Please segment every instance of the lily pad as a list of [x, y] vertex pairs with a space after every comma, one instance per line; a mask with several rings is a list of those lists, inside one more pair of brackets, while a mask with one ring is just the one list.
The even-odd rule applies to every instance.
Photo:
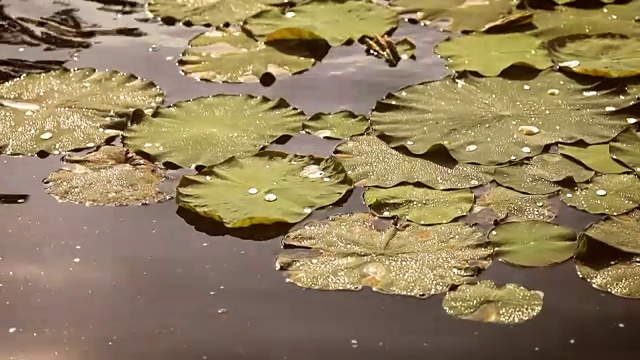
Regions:
[[305, 218], [315, 209], [332, 204], [339, 199], [353, 186], [344, 169], [336, 160], [286, 154], [281, 152], [265, 151], [244, 159], [232, 158], [220, 164], [208, 167], [196, 175], [183, 177], [177, 189], [177, 199], [178, 205], [206, 217], [212, 218], [231, 228], [244, 227], [257, 224], [288, 223], [295, 223]]
[[463, 319], [483, 322], [507, 324], [515, 324], [524, 322], [536, 316], [542, 310], [544, 294], [540, 291], [529, 290], [517, 284], [507, 284], [502, 287], [497, 287], [492, 281], [486, 280], [475, 284], [465, 284], [447, 293], [442, 303], [443, 307], [448, 314]]
[[469, 0], [392, 0], [391, 5], [402, 14], [418, 13], [418, 19], [433, 22], [450, 22], [444, 28], [455, 31], [475, 31], [483, 29], [488, 23], [495, 22], [503, 15], [511, 11], [515, 7], [515, 2], [511, 0], [489, 0], [485, 1]]
[[92, 147], [119, 133], [125, 128], [133, 111], [137, 109], [152, 111], [164, 101], [164, 92], [150, 81], [137, 78], [133, 75], [109, 71], [97, 71], [93, 69], [83, 69], [73, 70], [61, 69], [50, 72], [38, 74], [31, 74], [0, 84], [0, 153], [32, 155], [40, 151], [59, 153], [81, 148]]
[[589, 183], [581, 184], [577, 184], [576, 188], [570, 190], [566, 189], [561, 192], [561, 198], [566, 204], [594, 214], [601, 214], [618, 215], [629, 211], [640, 205], [640, 180], [636, 175], [618, 174], [604, 174], [593, 178]]
[[523, 192], [531, 194], [548, 194], [561, 189], [561, 187], [553, 182], [572, 179], [576, 182], [583, 182], [593, 177], [594, 172], [585, 168], [578, 164], [573, 162], [558, 154], [541, 154], [526, 162], [519, 164], [497, 168], [494, 174], [495, 180], [500, 184], [514, 189]]
[[437, 45], [435, 49], [436, 53], [448, 59], [447, 67], [455, 71], [471, 70], [486, 76], [497, 76], [505, 69], [513, 65], [527, 66], [538, 69], [545, 69], [553, 65], [547, 51], [542, 45], [542, 41], [526, 34], [519, 33], [494, 35], [474, 34], [470, 36], [458, 37], [452, 37]]
[[512, 222], [531, 220], [550, 221], [555, 216], [548, 201], [548, 196], [544, 195], [527, 195], [502, 187], [498, 186], [490, 189], [489, 193], [481, 196], [476, 200], [477, 209], [489, 208], [497, 215], [497, 219]]
[[226, 31], [214, 30], [199, 35], [190, 40], [188, 49], [184, 51], [178, 62], [183, 73], [199, 80], [207, 80], [217, 82], [258, 82], [263, 74], [268, 72], [277, 77], [287, 76], [307, 70], [314, 64], [315, 59], [286, 54], [270, 46], [252, 39], [241, 31]]
[[348, 171], [351, 178], [360, 185], [387, 187], [391, 187], [402, 182], [414, 183], [418, 182], [438, 190], [468, 188], [491, 182], [494, 168], [469, 164], [458, 164], [454, 161], [437, 162], [423, 157], [415, 157], [406, 155], [389, 147], [381, 140], [373, 136], [362, 136], [353, 138], [337, 147], [337, 156]]
[[[632, 129], [627, 129], [615, 138], [610, 144], [610, 153], [612, 157], [622, 162], [631, 168], [638, 174], [640, 174], [640, 134]], [[630, 117], [635, 122], [636, 120]]]
[[565, 261], [574, 255], [576, 248], [576, 233], [568, 228], [542, 221], [527, 221], [523, 222], [506, 223], [499, 225], [492, 230], [489, 235], [489, 240], [495, 247], [495, 254], [502, 261], [515, 265], [533, 267], [541, 267]]
[[477, 78], [469, 76], [460, 79], [446, 78], [442, 80], [415, 85], [391, 94], [377, 104], [370, 118], [373, 128], [388, 136], [391, 147], [406, 146], [412, 153], [423, 154], [439, 144], [445, 146], [457, 161], [478, 163], [487, 165], [504, 163], [538, 154], [546, 144], [583, 140], [589, 143], [599, 143], [608, 141], [629, 126], [624, 115], [613, 112], [617, 108], [631, 105], [634, 100], [632, 96], [622, 96], [607, 90], [598, 91], [582, 86], [558, 72], [546, 71], [529, 81], [495, 78]]
[[365, 203], [378, 215], [384, 217], [396, 216], [402, 219], [421, 224], [431, 224], [448, 223], [454, 219], [468, 214], [473, 205], [474, 199], [473, 193], [468, 189], [445, 191], [410, 185], [401, 185], [390, 188], [369, 188], [364, 194]]
[[559, 144], [559, 152], [575, 159], [586, 165], [588, 167], [601, 173], [607, 173], [611, 174], [628, 172], [630, 170], [612, 159], [609, 153], [609, 144], [601, 144], [585, 146]]
[[629, 253], [640, 254], [640, 239], [638, 235], [640, 232], [640, 211], [636, 210], [628, 214], [610, 217], [602, 221], [596, 223], [590, 226], [584, 234], [601, 242], [618, 249]]
[[569, 67], [571, 71], [587, 75], [611, 78], [633, 77], [640, 74], [640, 39], [620, 34], [605, 33], [592, 35], [575, 35], [557, 39], [548, 43], [548, 47], [555, 62], [559, 64], [570, 62], [576, 63]]
[[311, 116], [303, 125], [303, 129], [307, 132], [322, 138], [345, 139], [355, 135], [363, 134], [367, 129], [369, 125], [368, 119], [362, 115], [357, 115], [349, 111], [341, 111], [332, 114], [322, 113], [318, 113]]
[[170, 197], [156, 188], [164, 178], [164, 170], [123, 148], [114, 146], [104, 146], [99, 149], [86, 155], [73, 156], [69, 154], [62, 159], [67, 165], [60, 169], [53, 172], [45, 179], [46, 191], [60, 201], [91, 205], [103, 205], [120, 206], [136, 204], [144, 204], [166, 200]]
[[303, 248], [294, 250], [284, 250], [276, 260], [277, 268], [285, 271], [288, 280], [301, 287], [326, 290], [359, 290], [363, 285], [382, 293], [426, 297], [446, 291], [452, 285], [458, 285], [474, 279], [479, 270], [489, 267], [491, 251], [486, 245], [483, 235], [469, 226], [459, 223], [425, 226], [409, 224], [402, 229], [390, 228], [384, 231], [376, 230], [375, 219], [367, 214], [358, 213], [335, 216], [325, 221], [314, 221], [300, 229], [287, 234], [283, 240], [284, 245]]
[[183, 167], [191, 167], [195, 165], [212, 165], [217, 164], [233, 156], [238, 157], [250, 156], [256, 153], [264, 146], [285, 134], [294, 135], [302, 129], [302, 124], [306, 117], [301, 111], [292, 107], [283, 99], [271, 100], [267, 98], [247, 95], [219, 95], [175, 103], [169, 107], [159, 109], [154, 116], [145, 118], [141, 124], [129, 128], [125, 134], [125, 144], [135, 150], [149, 154], [159, 161], [173, 163]]
[[316, 0], [303, 3], [285, 12], [275, 8], [261, 12], [245, 20], [244, 27], [250, 31], [253, 36], [260, 40], [264, 40], [272, 33], [280, 29], [299, 28], [315, 34], [325, 39], [332, 46], [339, 46], [350, 40], [356, 40], [365, 34], [383, 34], [398, 26], [398, 19], [396, 13], [388, 8], [370, 1], [358, 0]]
[[171, 23], [175, 21], [189, 22], [195, 25], [220, 25], [226, 23], [237, 23], [248, 17], [261, 11], [270, 8], [268, 6], [284, 2], [280, 0], [190, 0], [183, 1], [174, 0], [148, 0], [147, 9], [153, 15]]

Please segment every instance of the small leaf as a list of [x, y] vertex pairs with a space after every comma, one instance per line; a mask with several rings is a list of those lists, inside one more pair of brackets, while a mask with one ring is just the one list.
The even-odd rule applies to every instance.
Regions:
[[640, 181], [635, 175], [617, 174], [605, 174], [594, 177], [589, 183], [579, 184], [573, 189], [564, 189], [561, 193], [561, 197], [562, 201], [569, 205], [594, 214], [602, 214], [617, 215], [627, 212], [640, 205]]
[[567, 155], [579, 161], [588, 167], [598, 172], [611, 174], [628, 172], [630, 170], [623, 166], [611, 158], [609, 154], [609, 144], [604, 144], [590, 145], [584, 146], [559, 144], [558, 147], [560, 153]]
[[[612, 157], [624, 163], [640, 175], [640, 133], [636, 132], [632, 129], [627, 129], [615, 138], [610, 144], [610, 153]], [[630, 118], [634, 123], [638, 120], [634, 118]]]
[[147, 9], [151, 14], [168, 22], [168, 19], [173, 19], [184, 22], [189, 22], [195, 25], [221, 25], [226, 22], [233, 23], [237, 23], [250, 16], [262, 10], [269, 9], [269, 5], [277, 4], [283, 2], [280, 0], [200, 0], [195, 1], [191, 0], [187, 1], [165, 0], [148, 0]]
[[303, 129], [309, 133], [323, 138], [344, 139], [349, 138], [355, 135], [363, 134], [369, 126], [368, 119], [364, 116], [355, 114], [349, 111], [341, 111], [331, 114], [321, 113], [317, 113], [311, 116], [303, 125]]
[[544, 195], [527, 195], [502, 187], [498, 186], [490, 189], [489, 193], [481, 196], [476, 201], [476, 205], [480, 208], [489, 208], [497, 215], [497, 219], [509, 222], [516, 222], [530, 220], [550, 221], [555, 216], [548, 201], [548, 196]]
[[640, 254], [640, 237], [637, 236], [640, 234], [640, 211], [636, 210], [626, 215], [613, 216], [592, 225], [588, 228], [585, 234], [590, 237], [608, 245], [629, 253]]

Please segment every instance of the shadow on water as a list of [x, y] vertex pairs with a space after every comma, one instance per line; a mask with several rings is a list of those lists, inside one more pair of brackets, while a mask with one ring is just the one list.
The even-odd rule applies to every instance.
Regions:
[[[193, 231], [198, 222], [181, 213], [174, 202], [135, 207], [89, 207], [60, 203], [43, 191], [42, 179], [60, 166], [60, 157], [0, 157], [0, 193], [29, 195], [28, 202], [0, 205], [0, 359], [124, 360], [279, 359], [478, 359], [596, 359], [637, 354], [634, 336], [640, 328], [640, 311], [636, 302], [600, 293], [578, 278], [572, 262], [541, 269], [520, 269], [496, 262], [481, 276], [501, 282], [515, 282], [545, 292], [545, 304], [541, 315], [519, 326], [497, 326], [452, 319], [441, 310], [442, 295], [424, 300], [376, 294], [366, 289], [359, 292], [329, 292], [305, 290], [287, 283], [274, 268], [274, 260], [280, 249], [279, 236], [269, 241], [244, 241], [217, 231]], [[26, 61], [47, 60], [68, 61], [66, 66], [106, 68], [135, 73], [153, 80], [168, 92], [168, 103], [215, 93], [249, 93], [284, 98], [308, 114], [346, 109], [366, 114], [386, 93], [414, 83], [437, 79], [448, 73], [430, 49], [446, 35], [429, 28], [402, 24], [399, 36], [411, 35], [418, 44], [417, 61], [404, 61], [392, 70], [381, 60], [366, 56], [360, 47], [333, 48], [325, 60], [304, 74], [276, 81], [272, 87], [202, 83], [180, 75], [175, 63], [190, 37], [203, 30], [136, 20], [145, 17], [137, 1], [30, 1], [15, 0], [2, 2], [11, 26], [26, 26], [38, 36], [24, 39], [37, 43], [33, 46], [0, 44], [3, 60], [12, 59], [18, 72]], [[38, 39], [53, 28], [76, 29], [77, 25], [46, 20], [45, 27], [22, 19], [41, 20], [66, 9], [79, 9], [70, 13], [82, 20], [80, 29], [137, 28], [146, 35], [138, 37], [97, 35], [88, 39], [77, 36], [77, 31], [60, 36], [92, 45], [79, 52], [74, 49], [43, 51], [47, 45]], [[328, 155], [338, 142], [327, 142], [301, 134], [282, 144], [270, 146], [281, 150]], [[313, 212], [302, 224], [339, 213], [368, 211], [362, 202], [362, 188], [356, 188], [342, 205]], [[594, 220], [570, 209], [559, 214], [560, 221], [578, 228]]]

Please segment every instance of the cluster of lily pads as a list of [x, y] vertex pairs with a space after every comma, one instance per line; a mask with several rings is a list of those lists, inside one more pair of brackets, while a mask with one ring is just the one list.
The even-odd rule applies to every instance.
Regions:
[[[446, 292], [442, 307], [450, 314], [467, 319], [514, 324], [534, 317], [542, 309], [543, 293], [514, 284], [499, 285], [476, 278], [496, 258], [515, 266], [536, 267], [553, 265], [574, 258], [578, 274], [596, 288], [623, 297], [640, 298], [640, 210], [640, 135], [637, 128], [639, 55], [637, 31], [640, 2], [616, 3], [485, 0], [395, 0], [387, 4], [358, 0], [315, 0], [280, 3], [276, 0], [230, 0], [202, 1], [151, 0], [147, 9], [157, 17], [199, 25], [231, 23], [193, 38], [179, 63], [186, 75], [218, 82], [256, 81], [268, 72], [274, 75], [296, 74], [320, 59], [299, 55], [321, 46], [339, 46], [359, 38], [385, 60], [398, 59], [395, 43], [388, 39], [403, 14], [459, 32], [435, 48], [455, 73], [438, 81], [413, 85], [388, 95], [366, 116], [347, 112], [307, 115], [282, 100], [246, 95], [215, 95], [163, 106], [164, 92], [150, 81], [117, 72], [88, 69], [61, 69], [39, 74], [31, 74], [0, 84], [0, 153], [8, 155], [64, 154], [65, 165], [45, 179], [46, 190], [59, 200], [91, 205], [126, 205], [163, 201], [170, 197], [158, 188], [169, 166], [196, 169], [196, 175], [184, 175], [176, 189], [178, 206], [230, 229], [250, 229], [258, 225], [299, 223], [317, 209], [335, 204], [357, 186], [365, 186], [364, 201], [372, 212], [337, 215], [326, 220], [309, 222], [286, 234], [276, 264], [289, 281], [302, 287], [327, 290], [356, 290], [365, 286], [382, 293], [426, 297]], [[303, 132], [343, 140], [331, 157], [304, 156], [263, 149], [281, 137]], [[559, 201], [576, 209], [606, 216], [581, 234], [553, 222]], [[67, 154], [81, 149], [96, 149], [84, 155]], [[111, 145], [118, 138], [124, 146]]]

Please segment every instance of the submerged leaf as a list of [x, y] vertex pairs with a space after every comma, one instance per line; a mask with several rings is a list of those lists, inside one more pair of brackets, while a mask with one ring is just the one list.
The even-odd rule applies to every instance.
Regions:
[[[610, 153], [612, 157], [624, 163], [636, 172], [636, 174], [640, 174], [640, 133], [637, 132], [630, 128], [618, 135], [610, 144]], [[633, 118], [629, 118], [635, 123], [637, 120]]]
[[137, 78], [133, 75], [120, 73], [113, 71], [98, 71], [87, 68], [75, 70], [62, 69], [40, 74], [31, 74], [0, 84], [0, 153], [32, 155], [40, 151], [59, 153], [81, 148], [93, 147], [118, 134], [126, 125], [135, 108], [151, 112], [164, 101], [164, 92], [150, 81]]
[[444, 145], [456, 160], [491, 165], [520, 159], [540, 153], [545, 145], [560, 142], [572, 142], [583, 140], [589, 143], [599, 143], [608, 141], [629, 126], [624, 115], [614, 112], [616, 108], [631, 105], [635, 100], [630, 96], [624, 96], [608, 91], [597, 91], [584, 87], [558, 72], [546, 71], [529, 81], [494, 78], [477, 78], [469, 76], [459, 79], [446, 78], [440, 81], [430, 82], [411, 86], [389, 95], [377, 104], [371, 116], [371, 123], [374, 129], [389, 137], [391, 146], [406, 146], [412, 153], [423, 154], [437, 145]]
[[135, 204], [143, 204], [167, 200], [169, 196], [156, 189], [164, 178], [164, 171], [148, 161], [120, 147], [112, 146], [103, 146], [98, 150], [83, 156], [66, 155], [63, 159], [68, 165], [52, 173], [45, 179], [46, 191], [60, 201], [65, 201], [89, 205], [110, 205], [121, 206]]
[[522, 323], [536, 316], [541, 311], [543, 304], [543, 292], [529, 290], [517, 284], [507, 284], [502, 287], [498, 287], [491, 281], [485, 280], [475, 284], [465, 284], [447, 293], [442, 303], [443, 307], [448, 314], [462, 319], [494, 323], [511, 324]]
[[470, 36], [449, 38], [436, 46], [435, 51], [439, 55], [448, 59], [447, 67], [455, 71], [471, 70], [486, 76], [497, 76], [505, 69], [513, 65], [520, 65], [540, 69], [545, 69], [553, 65], [549, 56], [541, 41], [531, 36], [520, 33], [494, 35], [474, 34]]
[[274, 48], [263, 43], [254, 41], [241, 31], [224, 31], [215, 30], [198, 35], [189, 42], [190, 47], [184, 51], [178, 62], [183, 73], [193, 78], [218, 82], [258, 82], [263, 74], [269, 72], [276, 77], [288, 76], [309, 69], [314, 63], [315, 59], [286, 54]]
[[358, 290], [364, 285], [382, 293], [426, 297], [446, 291], [452, 285], [458, 285], [473, 279], [479, 270], [488, 267], [491, 251], [486, 245], [482, 234], [469, 226], [459, 223], [428, 226], [409, 224], [402, 229], [385, 233], [376, 229], [374, 225], [375, 219], [367, 214], [359, 213], [335, 216], [325, 221], [314, 221], [300, 229], [287, 234], [283, 240], [283, 245], [302, 247], [296, 251], [285, 250], [277, 258], [277, 268], [285, 271], [288, 280], [302, 287], [327, 290]]
[[616, 215], [624, 213], [631, 210], [640, 205], [640, 181], [635, 175], [619, 174], [604, 174], [593, 178], [589, 183], [582, 184], [578, 184], [576, 188], [570, 190], [566, 189], [561, 192], [561, 198], [566, 204], [594, 214], [603, 214]]
[[356, 40], [365, 34], [382, 34], [398, 26], [398, 20], [396, 15], [392, 10], [372, 2], [361, 0], [314, 0], [316, 1], [305, 2], [295, 7], [283, 14], [280, 10], [275, 8], [261, 12], [245, 20], [244, 25], [257, 39], [265, 39], [272, 33], [278, 30], [286, 28], [299, 28], [318, 35], [326, 40], [332, 46], [338, 46], [350, 40]]
[[195, 25], [220, 25], [226, 23], [238, 23], [247, 17], [269, 8], [268, 6], [284, 2], [280, 0], [177, 0], [149, 0], [147, 7], [148, 11], [155, 16], [169, 22], [169, 20], [176, 21], [189, 22]]
[[325, 159], [306, 156], [288, 155], [280, 152], [266, 151], [244, 159], [232, 158], [220, 164], [208, 167], [195, 176], [183, 176], [177, 190], [177, 199], [178, 205], [206, 217], [212, 218], [231, 228], [242, 227], [258, 224], [287, 223], [295, 223], [307, 217], [313, 210], [336, 202], [350, 189], [352, 184], [343, 167], [333, 159]]
[[590, 226], [584, 234], [603, 243], [629, 253], [640, 254], [640, 237], [637, 235], [640, 234], [640, 211], [636, 210], [628, 214], [610, 217], [602, 221], [596, 223]]
[[401, 185], [390, 188], [369, 188], [364, 194], [365, 203], [377, 214], [384, 217], [397, 216], [402, 219], [421, 224], [430, 224], [447, 223], [456, 218], [466, 215], [474, 204], [474, 194], [468, 189], [445, 191], [410, 185]]
[[568, 228], [542, 221], [524, 221], [526, 222], [508, 223], [499, 225], [492, 230], [489, 235], [489, 240], [495, 247], [495, 253], [498, 258], [508, 263], [521, 266], [540, 267], [562, 262], [573, 256], [576, 248], [576, 233]]
[[309, 133], [323, 138], [344, 139], [356, 135], [363, 134], [369, 126], [368, 119], [362, 115], [356, 115], [350, 111], [341, 111], [332, 114], [318, 113], [311, 116], [303, 125], [303, 129]]
[[476, 206], [483, 208], [490, 208], [497, 216], [499, 220], [505, 219], [508, 222], [514, 222], [530, 220], [550, 221], [555, 215], [551, 209], [546, 195], [527, 195], [499, 186], [491, 189], [489, 193], [481, 196], [476, 201]]
[[150, 155], [162, 162], [171, 162], [183, 167], [190, 167], [196, 165], [211, 165], [219, 163], [233, 156], [240, 157], [253, 155], [266, 145], [285, 134], [294, 135], [302, 129], [302, 123], [306, 118], [302, 112], [292, 107], [282, 99], [271, 100], [264, 97], [256, 97], [248, 95], [218, 95], [182, 102], [178, 102], [169, 107], [159, 109], [153, 117], [148, 117], [140, 124], [129, 128], [125, 134], [125, 144], [137, 151], [141, 151]]
[[567, 155], [579, 161], [592, 169], [601, 173], [622, 173], [627, 172], [630, 170], [623, 166], [610, 157], [608, 144], [601, 144], [585, 146], [559, 144], [558, 148], [560, 153]]
[[453, 189], [468, 188], [491, 182], [493, 167], [488, 167], [468, 164], [440, 163], [424, 158], [405, 155], [389, 147], [381, 140], [373, 136], [362, 136], [353, 138], [337, 147], [337, 156], [348, 171], [352, 179], [359, 184], [369, 186], [391, 187], [402, 182], [414, 183], [418, 182], [436, 189]]

